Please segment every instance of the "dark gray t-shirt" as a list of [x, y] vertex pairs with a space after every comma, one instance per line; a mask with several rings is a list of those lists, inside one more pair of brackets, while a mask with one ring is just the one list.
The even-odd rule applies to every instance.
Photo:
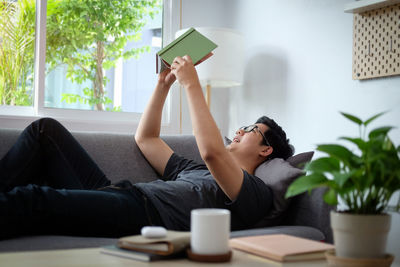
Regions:
[[162, 180], [158, 180], [147, 183], [138, 183], [134, 185], [146, 195], [157, 209], [163, 222], [167, 228], [173, 230], [190, 231], [190, 213], [192, 209], [203, 208], [223, 208], [231, 211], [231, 230], [238, 230], [250, 228], [268, 213], [272, 203], [272, 190], [259, 178], [243, 171], [244, 179], [240, 192], [236, 200], [232, 201], [228, 198], [218, 185], [205, 165], [184, 158], [174, 153], [169, 160], [165, 169]]

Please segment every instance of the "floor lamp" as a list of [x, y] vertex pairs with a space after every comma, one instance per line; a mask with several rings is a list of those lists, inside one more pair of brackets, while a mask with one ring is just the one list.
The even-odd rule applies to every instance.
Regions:
[[[196, 67], [200, 82], [203, 88], [205, 87], [206, 91], [206, 101], [209, 108], [211, 104], [211, 88], [229, 88], [242, 85], [243, 79], [244, 41], [242, 35], [235, 30], [224, 28], [200, 27], [195, 27], [195, 29], [218, 45], [218, 47], [213, 51], [214, 55], [197, 66]], [[182, 29], [176, 33], [175, 37], [177, 37], [184, 33], [188, 29]]]

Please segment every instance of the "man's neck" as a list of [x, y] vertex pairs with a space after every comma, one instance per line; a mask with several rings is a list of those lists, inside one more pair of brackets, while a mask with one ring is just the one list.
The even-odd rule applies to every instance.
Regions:
[[235, 153], [232, 152], [231, 154], [233, 158], [240, 168], [244, 170], [250, 174], [254, 174], [255, 169], [256, 169], [259, 164], [258, 164], [257, 160], [249, 157], [244, 157]]

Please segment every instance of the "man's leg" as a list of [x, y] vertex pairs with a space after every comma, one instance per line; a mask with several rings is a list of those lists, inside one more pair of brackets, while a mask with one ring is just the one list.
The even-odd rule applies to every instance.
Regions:
[[92, 189], [109, 185], [111, 183], [86, 152], [68, 131], [60, 123], [53, 119], [45, 118], [34, 122], [25, 129], [15, 144], [0, 162], [0, 192], [6, 192], [17, 186], [31, 184], [48, 185], [55, 188], [80, 189]]
[[55, 189], [45, 186], [30, 185], [17, 187], [9, 192], [4, 193], [0, 193], [0, 239], [14, 237], [19, 235], [34, 234], [54, 234], [84, 236], [113, 237], [118, 237], [126, 235], [139, 234], [141, 227], [149, 224], [145, 209], [144, 201], [140, 193], [130, 190], [117, 190], [111, 191], [89, 190], [77, 190]]

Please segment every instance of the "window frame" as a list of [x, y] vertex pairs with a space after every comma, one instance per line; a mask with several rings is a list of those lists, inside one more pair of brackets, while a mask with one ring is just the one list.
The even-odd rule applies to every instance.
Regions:
[[[133, 133], [137, 127], [142, 113], [124, 112], [105, 112], [89, 110], [50, 108], [44, 106], [45, 80], [46, 32], [47, 0], [36, 0], [36, 21], [35, 44], [35, 67], [33, 106], [29, 107], [21, 106], [0, 106], [0, 124], [2, 128], [17, 128], [21, 129], [27, 126], [31, 122], [42, 117], [52, 117], [64, 123], [67, 128], [74, 131], [120, 132], [121, 133]], [[161, 130], [163, 134], [179, 134], [179, 92], [176, 85], [173, 85], [163, 110]], [[162, 27], [163, 45], [167, 44], [174, 39], [174, 34], [179, 28], [179, 0], [163, 0], [163, 14]]]

